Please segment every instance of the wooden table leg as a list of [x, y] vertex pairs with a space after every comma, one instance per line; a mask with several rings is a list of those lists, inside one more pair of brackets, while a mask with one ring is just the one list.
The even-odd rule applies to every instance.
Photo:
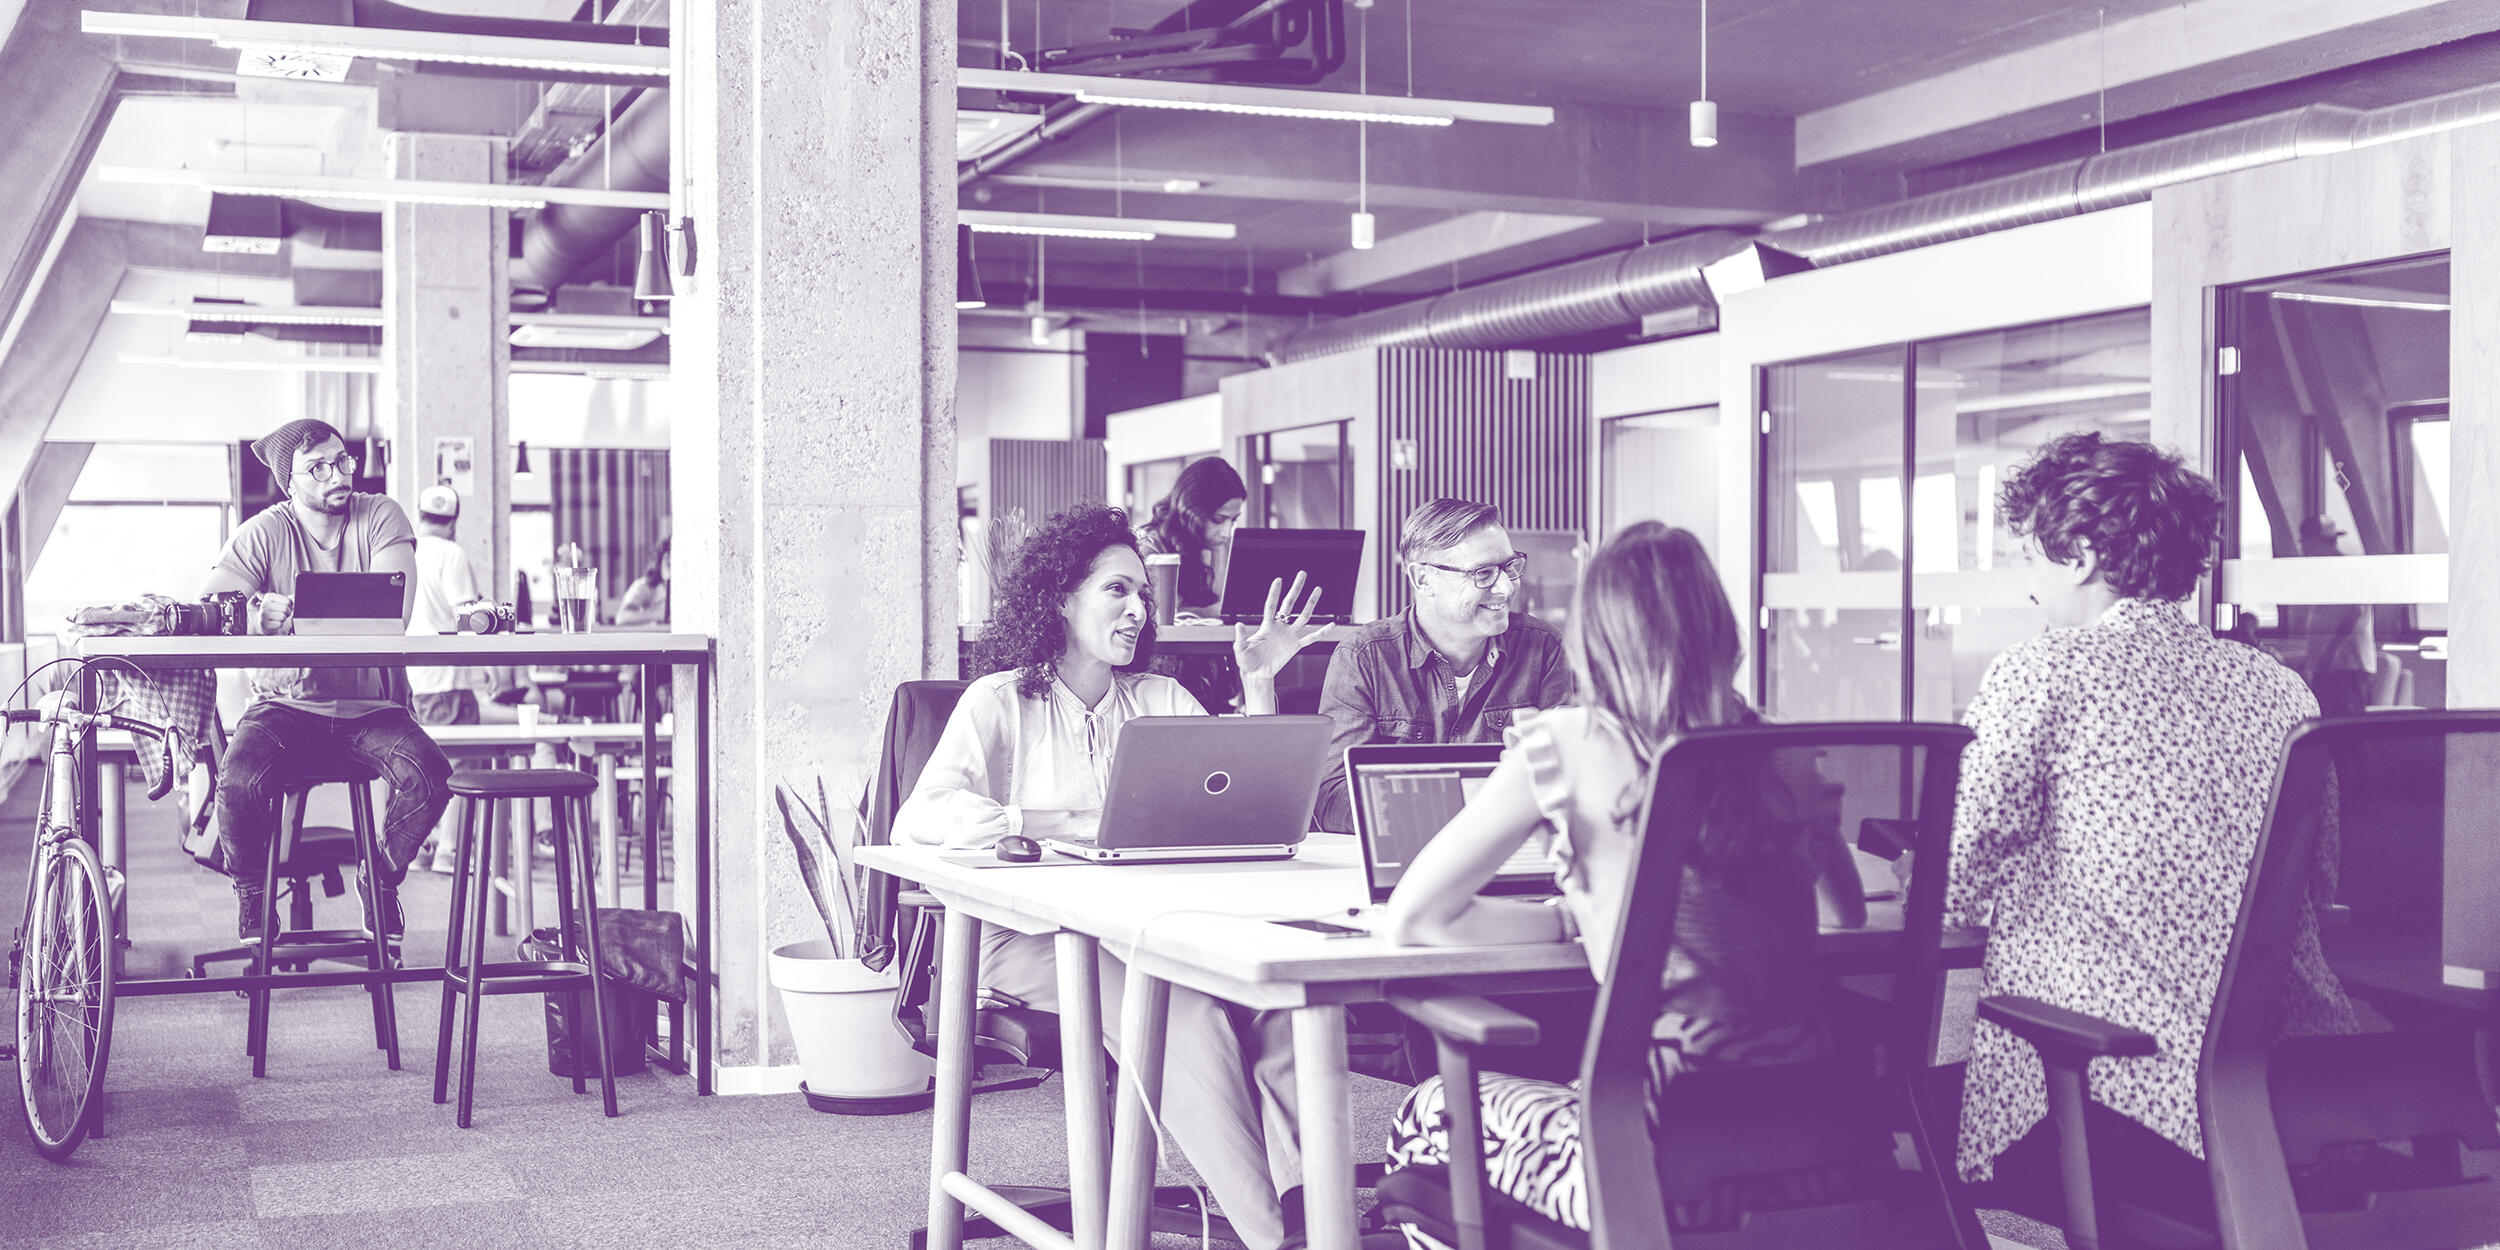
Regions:
[[1121, 1046], [1122, 1071], [1117, 1098], [1117, 1121], [1112, 1144], [1111, 1194], [1107, 1250], [1146, 1250], [1157, 1163], [1156, 1133], [1149, 1118], [1149, 1107], [1159, 1110], [1165, 1046], [1165, 1031], [1171, 988], [1169, 983], [1130, 967], [1126, 975]]
[[1063, 930], [1055, 938], [1060, 1007], [1062, 1075], [1067, 1125], [1073, 1239], [1079, 1248], [1103, 1245], [1109, 1195], [1109, 1126], [1105, 1103], [1106, 1066], [1101, 1031], [1098, 943], [1092, 936]]
[[[500, 803], [508, 812], [508, 878], [510, 883], [512, 925], [521, 940], [526, 941], [534, 930], [534, 854], [537, 800], [524, 800]], [[533, 766], [534, 760], [525, 756], [518, 765], [524, 769]]]
[[980, 921], [951, 907], [945, 914], [938, 1007], [940, 1012], [926, 1250], [961, 1250], [965, 1209], [945, 1187], [945, 1178], [968, 1167], [976, 980], [978, 976]]
[[594, 797], [598, 823], [600, 862], [597, 878], [600, 904], [609, 907], [621, 907], [621, 869], [619, 861], [620, 831], [618, 812], [618, 766], [616, 752], [602, 748], [596, 755], [597, 788]]
[[[99, 767], [99, 857], [106, 872], [113, 933], [117, 939], [128, 938], [126, 874], [127, 864], [127, 773], [125, 764], [117, 760], [104, 760]], [[117, 973], [123, 966], [123, 946], [119, 939], [107, 943]]]
[[1297, 1007], [1292, 1020], [1304, 1170], [1304, 1203], [1307, 1243], [1311, 1250], [1353, 1250], [1357, 1243], [1345, 1014], [1342, 1006], [1332, 1004]]

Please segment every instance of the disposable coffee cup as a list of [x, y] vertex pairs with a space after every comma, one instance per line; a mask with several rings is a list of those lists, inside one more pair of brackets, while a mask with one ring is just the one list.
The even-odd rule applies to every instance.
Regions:
[[1180, 556], [1176, 553], [1149, 554], [1144, 558], [1156, 623], [1160, 626], [1169, 626], [1173, 624], [1178, 607], [1178, 577]]

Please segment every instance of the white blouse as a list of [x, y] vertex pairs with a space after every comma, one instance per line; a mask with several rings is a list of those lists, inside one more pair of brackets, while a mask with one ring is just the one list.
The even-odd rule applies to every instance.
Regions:
[[1089, 708], [1054, 676], [1042, 696], [1027, 698], [1016, 693], [1017, 672], [1005, 671], [974, 680], [964, 692], [892, 829], [895, 840], [961, 849], [981, 848], [1022, 830], [1024, 810], [1098, 810], [1103, 806], [1111, 763], [1122, 728], [1136, 717], [1206, 715], [1198, 701], [1176, 680], [1152, 673], [1118, 673], [1101, 703]]

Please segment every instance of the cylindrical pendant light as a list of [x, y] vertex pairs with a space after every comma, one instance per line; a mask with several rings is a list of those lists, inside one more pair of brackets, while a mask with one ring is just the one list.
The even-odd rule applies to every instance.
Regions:
[[634, 298], [639, 302], [662, 302], [672, 300], [673, 290], [664, 257], [666, 248], [663, 217], [659, 211], [646, 211], [640, 220], [640, 250], [635, 271]]
[[515, 479], [530, 479], [533, 475], [526, 442], [517, 443], [514, 473]]
[[1709, 35], [1708, 0], [1700, 0], [1700, 65], [1697, 98], [1691, 104], [1689, 110], [1689, 143], [1695, 147], [1715, 147], [1718, 141], [1718, 107], [1709, 97], [1708, 72], [1708, 39]]

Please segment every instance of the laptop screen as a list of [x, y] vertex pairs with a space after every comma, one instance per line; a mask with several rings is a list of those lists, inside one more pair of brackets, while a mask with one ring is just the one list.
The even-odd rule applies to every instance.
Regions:
[[[1358, 835], [1361, 840], [1371, 901], [1385, 901], [1421, 850], [1480, 791], [1500, 760], [1499, 745], [1475, 746], [1356, 747], [1348, 751], [1348, 775]], [[1499, 870], [1483, 892], [1546, 894], [1555, 890], [1545, 837], [1541, 832], [1528, 838]]]

